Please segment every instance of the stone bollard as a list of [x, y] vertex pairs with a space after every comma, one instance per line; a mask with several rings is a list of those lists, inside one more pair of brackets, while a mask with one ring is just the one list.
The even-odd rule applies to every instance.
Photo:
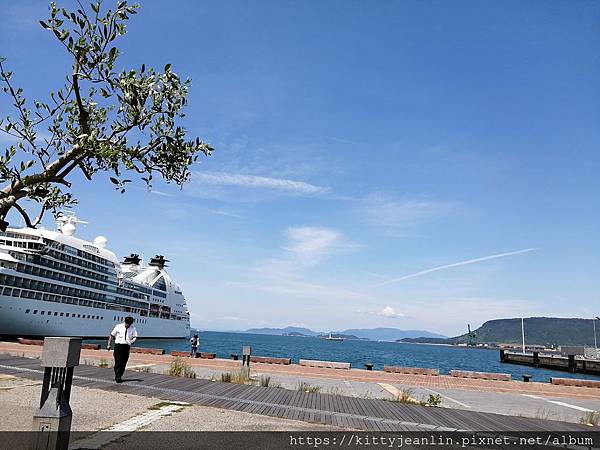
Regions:
[[45, 337], [41, 364], [44, 368], [44, 376], [40, 401], [40, 407], [33, 417], [33, 426], [34, 436], [33, 449], [38, 450], [67, 450], [69, 442], [72, 416], [71, 408], [69, 404], [71, 391], [74, 367], [79, 364], [81, 345], [81, 338], [55, 337]]
[[247, 366], [248, 368], [250, 367], [251, 347], [252, 346], [243, 346], [242, 351], [242, 358], [243, 356], [242, 362], [242, 366]]

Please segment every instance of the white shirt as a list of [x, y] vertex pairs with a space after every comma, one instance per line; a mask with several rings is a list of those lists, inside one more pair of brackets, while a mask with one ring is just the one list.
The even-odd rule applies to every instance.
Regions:
[[120, 323], [115, 326], [111, 333], [115, 340], [115, 344], [125, 344], [130, 345], [134, 343], [138, 336], [136, 328], [132, 324], [127, 328], [124, 323]]

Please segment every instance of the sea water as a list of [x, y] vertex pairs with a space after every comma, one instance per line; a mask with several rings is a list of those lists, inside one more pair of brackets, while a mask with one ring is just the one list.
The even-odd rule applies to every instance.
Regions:
[[[231, 354], [241, 354], [243, 345], [251, 345], [253, 355], [291, 358], [296, 364], [299, 359], [311, 359], [333, 361], [350, 362], [353, 368], [364, 368], [365, 363], [372, 363], [375, 370], [382, 370], [384, 366], [394, 366], [436, 368], [443, 374], [447, 374], [451, 369], [461, 370], [510, 373], [515, 380], [521, 380], [521, 375], [528, 374], [533, 375], [532, 381], [546, 382], [552, 377], [600, 379], [599, 376], [551, 370], [511, 364], [500, 363], [498, 350], [450, 346], [357, 340], [334, 341], [313, 337], [284, 336], [223, 332], [205, 331], [199, 333], [200, 342], [199, 351], [215, 353], [218, 358], [231, 358]], [[189, 339], [141, 339], [135, 344], [138, 346], [164, 349], [167, 354], [174, 350], [190, 351]], [[88, 341], [105, 345], [105, 341]]]

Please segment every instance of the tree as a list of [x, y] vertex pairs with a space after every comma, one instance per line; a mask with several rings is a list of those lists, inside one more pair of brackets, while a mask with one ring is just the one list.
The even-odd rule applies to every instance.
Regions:
[[[167, 64], [161, 72], [143, 65], [137, 70], [117, 71], [116, 65], [120, 52], [113, 42], [126, 33], [125, 23], [140, 7], [121, 0], [114, 10], [103, 8], [103, 0], [97, 0], [87, 9], [81, 4], [75, 13], [56, 6], [54, 2], [49, 5], [50, 18], [39, 25], [52, 34], [70, 55], [73, 62], [63, 87], [50, 94], [47, 102], [26, 100], [23, 89], [13, 85], [13, 74], [5, 69], [6, 59], [0, 57], [0, 85], [11, 100], [16, 114], [0, 119], [0, 131], [11, 136], [15, 143], [0, 153], [0, 183], [4, 186], [0, 191], [0, 229], [5, 230], [8, 225], [7, 214], [14, 209], [20, 213], [29, 228], [39, 224], [45, 211], [51, 210], [56, 216], [60, 208], [77, 204], [67, 177], [74, 171], [80, 170], [89, 181], [99, 172], [109, 172], [111, 181], [121, 193], [131, 180], [123, 178], [129, 173], [136, 174], [151, 190], [153, 177], [157, 175], [180, 186], [190, 178], [190, 165], [197, 161], [201, 153], [209, 157], [214, 148], [199, 139], [187, 139], [186, 130], [177, 123], [182, 117], [191, 80], [182, 80]], [[33, 220], [20, 201], [34, 201], [40, 210]]]

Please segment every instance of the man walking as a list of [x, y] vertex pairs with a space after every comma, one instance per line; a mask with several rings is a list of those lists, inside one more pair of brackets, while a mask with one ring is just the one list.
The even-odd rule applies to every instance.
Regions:
[[129, 356], [130, 350], [130, 346], [136, 341], [138, 336], [136, 328], [132, 326], [134, 319], [130, 316], [125, 318], [124, 323], [117, 324], [112, 331], [108, 339], [107, 349], [110, 350], [113, 339], [115, 340], [114, 353], [113, 351], [114, 361], [115, 382], [122, 383], [122, 376], [125, 370]]
[[198, 335], [197, 334], [190, 338], [190, 342], [191, 348], [190, 357], [194, 358], [196, 357], [197, 349], [199, 341]]

